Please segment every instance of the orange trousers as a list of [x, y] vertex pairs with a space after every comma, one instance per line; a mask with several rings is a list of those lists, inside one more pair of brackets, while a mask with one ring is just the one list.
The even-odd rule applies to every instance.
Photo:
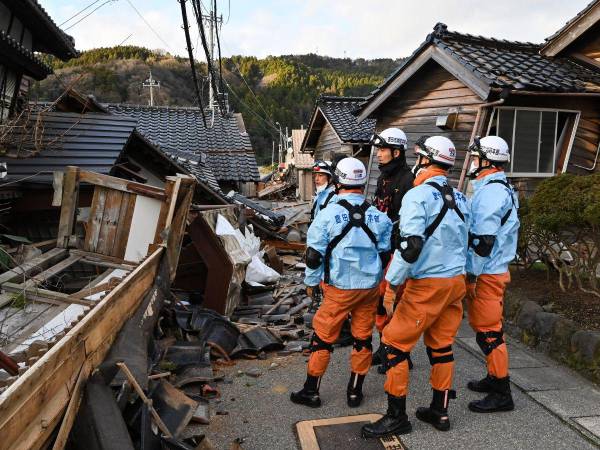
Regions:
[[[409, 353], [422, 335], [432, 363], [430, 383], [435, 390], [446, 390], [451, 388], [452, 384], [454, 363], [451, 348], [462, 319], [462, 300], [465, 295], [465, 278], [463, 274], [452, 278], [440, 278], [408, 279], [402, 297], [389, 324], [383, 330], [383, 342], [397, 351]], [[406, 396], [408, 390], [409, 374], [408, 361], [405, 359], [387, 370], [384, 388], [387, 393], [396, 396]], [[392, 361], [396, 356], [388, 353], [388, 361]], [[440, 363], [433, 360], [440, 357]]]
[[[352, 314], [351, 329], [353, 337], [358, 340], [370, 339], [372, 334], [379, 295], [378, 286], [371, 289], [343, 290], [330, 285], [323, 284], [323, 300], [313, 319], [313, 325], [314, 331], [319, 338], [326, 343], [333, 344], [339, 336], [343, 322], [347, 319], [348, 314]], [[359, 351], [353, 348], [350, 359], [352, 372], [362, 375], [366, 374], [371, 366], [372, 352], [369, 348], [364, 347]], [[311, 353], [308, 363], [308, 375], [315, 376], [322, 376], [326, 371], [330, 358], [330, 352], [326, 350], [318, 350]]]
[[[379, 296], [380, 296], [378, 304], [376, 317], [375, 322], [375, 326], [379, 333], [381, 334], [385, 326], [389, 323], [391, 319], [387, 315], [383, 302], [384, 297], [388, 283], [385, 276], [391, 262], [391, 258], [389, 262], [384, 271], [383, 278], [379, 285]], [[395, 303], [396, 306], [400, 299], [405, 286], [404, 284], [398, 287]]]
[[[505, 290], [510, 280], [510, 272], [500, 274], [483, 274], [478, 277], [475, 286], [469, 284], [467, 292], [467, 306], [469, 322], [472, 328], [478, 335], [478, 343], [486, 355], [487, 369], [489, 374], [497, 378], [503, 378], [508, 376], [508, 370], [509, 360], [507, 348], [502, 336], [503, 300]], [[497, 336], [485, 336], [489, 332], [497, 332]]]

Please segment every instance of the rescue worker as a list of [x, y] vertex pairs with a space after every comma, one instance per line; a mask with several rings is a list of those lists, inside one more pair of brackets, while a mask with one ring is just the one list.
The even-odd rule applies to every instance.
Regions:
[[[453, 143], [445, 137], [433, 136], [418, 144], [415, 185], [404, 197], [400, 211], [400, 245], [396, 250], [385, 278], [388, 282], [384, 302], [386, 310], [392, 319], [383, 332], [383, 342], [387, 353], [385, 362], [387, 371], [384, 387], [388, 397], [388, 412], [378, 421], [362, 426], [363, 437], [379, 437], [389, 434], [405, 434], [413, 429], [406, 413], [406, 398], [409, 378], [408, 355], [423, 334], [431, 367], [430, 383], [433, 389], [433, 399], [429, 407], [417, 408], [416, 417], [443, 431], [449, 430], [448, 401], [456, 395], [451, 389], [454, 368], [452, 346], [462, 318], [462, 300], [465, 294], [465, 265], [467, 252], [469, 212], [466, 197], [448, 185], [447, 172], [454, 165], [456, 152]], [[404, 292], [394, 312], [393, 307], [397, 287], [406, 282]]]
[[335, 196], [335, 187], [332, 182], [333, 176], [331, 163], [326, 161], [316, 160], [313, 166], [313, 177], [316, 189], [316, 193], [311, 211], [310, 219], [311, 223], [315, 219], [319, 212], [327, 206]]
[[474, 179], [471, 183], [473, 188], [471, 203], [472, 219], [469, 232], [469, 249], [467, 261], [467, 305], [469, 322], [476, 334], [477, 342], [486, 357], [487, 367], [487, 376], [479, 381], [469, 381], [468, 386], [469, 390], [488, 394], [483, 399], [470, 402], [468, 406], [471, 411], [483, 413], [513, 410], [514, 406], [510, 388], [508, 368], [509, 361], [507, 348], [503, 338], [503, 298], [506, 287], [510, 280], [509, 263], [515, 258], [520, 221], [517, 214], [518, 200], [512, 187], [508, 182], [503, 167], [510, 159], [509, 147], [503, 139], [497, 136], [488, 136], [481, 139], [477, 138], [470, 148], [472, 161], [469, 176]]
[[356, 158], [346, 157], [336, 165], [335, 180], [338, 190], [337, 201], [321, 211], [308, 230], [307, 239], [305, 282], [308, 294], [313, 297], [322, 280], [323, 300], [313, 319], [314, 332], [310, 344], [311, 354], [308, 363], [306, 381], [302, 390], [291, 394], [292, 402], [313, 407], [321, 406], [319, 394], [320, 381], [327, 368], [334, 343], [346, 318], [351, 314], [351, 330], [354, 341], [351, 356], [351, 374], [347, 389], [347, 402], [350, 407], [358, 407], [363, 399], [362, 384], [371, 364], [372, 351], [371, 340], [378, 300], [379, 285], [382, 275], [382, 265], [380, 254], [389, 250], [392, 224], [388, 217], [369, 204], [362, 193], [367, 180], [365, 165]]
[[[395, 247], [393, 241], [398, 232], [397, 222], [402, 199], [408, 190], [412, 189], [414, 176], [406, 161], [407, 137], [401, 129], [393, 127], [384, 130], [379, 134], [374, 134], [369, 143], [377, 149], [377, 155], [380, 173], [373, 201], [373, 205], [379, 210], [387, 214], [391, 221], [396, 223], [392, 233], [392, 248]], [[377, 308], [376, 327], [380, 335], [388, 320], [383, 303], [386, 283], [383, 279], [380, 288], [380, 301]], [[380, 365], [383, 360], [383, 347], [381, 343], [373, 355], [373, 365]], [[386, 267], [391, 256], [391, 251], [383, 260]], [[385, 373], [382, 366], [377, 369], [381, 373]]]

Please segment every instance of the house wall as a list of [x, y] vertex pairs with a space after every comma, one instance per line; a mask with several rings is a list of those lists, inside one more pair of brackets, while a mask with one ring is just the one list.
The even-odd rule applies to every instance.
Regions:
[[333, 153], [340, 152], [342, 145], [337, 135], [334, 130], [327, 121], [324, 125], [314, 150], [314, 160], [323, 159], [330, 159]]
[[297, 169], [298, 191], [298, 196], [301, 201], [310, 201], [314, 193], [314, 186], [312, 178], [312, 169]]
[[600, 172], [600, 160], [596, 165], [595, 170], [586, 170], [581, 167], [591, 168], [594, 163], [600, 141], [600, 102], [598, 98], [587, 98], [583, 96], [574, 97], [564, 96], [512, 96], [505, 101], [505, 106], [515, 106], [539, 108], [548, 108], [577, 111], [581, 112], [566, 171], [570, 173], [582, 175], [589, 174], [593, 172]]
[[[415, 162], [413, 147], [414, 143], [423, 135], [440, 135], [445, 136], [452, 140], [457, 150], [457, 158], [455, 166], [450, 175], [450, 179], [453, 185], [457, 185], [479, 106], [484, 102], [461, 82], [435, 62], [431, 61], [424, 65], [421, 69], [394, 94], [387, 99], [373, 115], [377, 120], [376, 130], [379, 132], [388, 127], [400, 127], [407, 135], [409, 146], [407, 153], [407, 160], [410, 166]], [[436, 126], [436, 116], [448, 114], [452, 109], [457, 110], [458, 114], [453, 129], [449, 130], [444, 130]], [[377, 158], [372, 156], [370, 166], [369, 193], [372, 194], [379, 174]]]

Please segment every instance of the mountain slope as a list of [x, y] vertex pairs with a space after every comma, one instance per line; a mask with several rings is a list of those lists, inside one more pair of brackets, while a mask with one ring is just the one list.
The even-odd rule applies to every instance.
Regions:
[[[366, 95], [400, 64], [401, 60], [381, 59], [371, 60], [359, 59], [355, 60], [325, 57], [313, 54], [303, 55], [288, 55], [263, 58], [236, 56], [222, 60], [224, 82], [223, 90], [229, 93], [229, 102], [233, 110], [242, 112], [260, 163], [270, 161], [272, 141], [278, 142], [278, 132], [274, 124], [278, 121], [284, 130], [307, 125], [317, 96], [321, 93], [341, 95]], [[152, 70], [152, 76], [162, 84], [154, 96], [156, 105], [190, 106], [195, 104], [195, 97], [188, 60], [139, 47], [123, 46], [119, 47], [95, 49], [83, 52], [79, 58], [66, 62], [48, 58], [47, 62], [53, 66], [55, 74], [33, 86], [31, 93], [32, 100], [55, 100], [69, 85], [85, 94], [94, 94], [99, 101], [140, 104], [147, 104], [149, 100], [148, 88], [143, 88], [142, 83]], [[202, 80], [204, 105], [207, 101], [208, 86], [205, 63], [196, 63]]]

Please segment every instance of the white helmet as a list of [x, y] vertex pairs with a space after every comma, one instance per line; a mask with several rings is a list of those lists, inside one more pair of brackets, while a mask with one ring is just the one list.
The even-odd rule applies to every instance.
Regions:
[[328, 175], [331, 177], [333, 175], [332, 172], [332, 163], [329, 161], [318, 160], [314, 162], [313, 167], [313, 173], [320, 173]]
[[347, 187], [355, 187], [364, 186], [367, 181], [367, 173], [364, 164], [358, 159], [351, 157], [346, 157], [338, 162], [335, 170], [336, 182]]
[[429, 158], [431, 162], [445, 166], [450, 167], [454, 165], [456, 157], [456, 152], [455, 147], [451, 140], [443, 136], [433, 136], [423, 140], [425, 141], [420, 140], [416, 143], [417, 147], [416, 154]]
[[510, 161], [510, 151], [507, 142], [502, 138], [498, 136], [489, 136], [482, 138], [476, 137], [473, 144], [469, 148], [471, 155], [479, 157], [490, 161], [493, 163], [505, 163]]
[[379, 134], [373, 134], [370, 140], [370, 145], [377, 147], [388, 147], [394, 149], [406, 150], [407, 146], [407, 139], [406, 135], [402, 130], [398, 128], [393, 127], [386, 129]]

